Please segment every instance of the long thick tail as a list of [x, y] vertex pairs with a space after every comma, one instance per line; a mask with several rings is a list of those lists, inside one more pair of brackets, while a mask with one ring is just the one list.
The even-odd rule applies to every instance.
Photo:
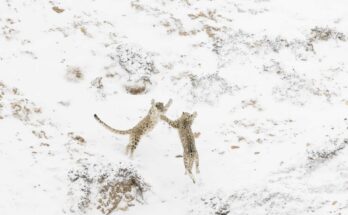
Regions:
[[94, 118], [102, 125], [107, 129], [111, 131], [112, 132], [119, 134], [129, 134], [130, 132], [130, 130], [118, 130], [113, 128], [101, 120], [97, 115], [98, 114], [94, 114]]

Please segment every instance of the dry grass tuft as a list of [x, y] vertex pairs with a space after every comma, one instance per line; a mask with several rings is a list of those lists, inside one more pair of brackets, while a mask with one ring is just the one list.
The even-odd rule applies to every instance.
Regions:
[[68, 135], [74, 142], [80, 145], [82, 145], [86, 143], [86, 140], [81, 136], [77, 135], [72, 132], [69, 132]]
[[80, 71], [82, 70], [78, 67], [68, 67], [67, 72], [65, 76], [65, 78], [69, 81], [74, 82], [78, 82], [82, 80], [83, 80], [84, 77], [82, 72]]

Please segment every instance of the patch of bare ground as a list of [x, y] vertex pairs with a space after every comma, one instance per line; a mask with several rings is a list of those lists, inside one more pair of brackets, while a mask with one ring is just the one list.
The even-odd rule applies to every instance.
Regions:
[[0, 82], [0, 116], [2, 111], [7, 112], [2, 117], [6, 117], [11, 116], [25, 123], [33, 123], [32, 117], [35, 115], [39, 114], [42, 112], [41, 108], [22, 95], [18, 88], [12, 88], [5, 85], [4, 83]]
[[189, 99], [189, 101], [194, 102], [201, 102], [209, 104], [213, 104], [218, 101], [219, 97], [223, 95], [232, 95], [235, 91], [239, 91], [240, 87], [236, 85], [231, 84], [217, 73], [199, 76], [198, 75], [194, 75], [188, 72], [185, 72], [171, 77], [172, 82], [176, 85], [189, 85], [188, 92], [186, 90], [179, 93], [185, 93], [185, 97]]
[[110, 214], [115, 211], [126, 210], [138, 203], [144, 203], [143, 194], [150, 189], [150, 187], [133, 167], [125, 165], [120, 163], [119, 165], [103, 164], [97, 163], [99, 164], [83, 164], [77, 168], [69, 171], [68, 176], [71, 184], [69, 193], [67, 194], [71, 197], [73, 205], [71, 207], [70, 211], [75, 212], [79, 211], [84, 212], [94, 208], [99, 210], [104, 214]]
[[342, 41], [346, 41], [346, 35], [341, 32], [339, 32], [332, 28], [326, 27], [320, 27], [316, 26], [310, 30], [310, 34], [308, 40], [310, 41], [308, 42], [323, 41], [327, 41], [331, 39], [336, 40]]
[[73, 132], [69, 132], [68, 135], [73, 142], [74, 143], [81, 145], [85, 144], [86, 142], [85, 138], [81, 137], [83, 136], [77, 135]]
[[125, 86], [126, 91], [130, 94], [135, 95], [143, 94], [145, 93], [146, 87], [144, 86]]
[[84, 78], [84, 76], [80, 68], [79, 67], [69, 66], [68, 66], [65, 76], [66, 80], [70, 81], [71, 82], [79, 82], [83, 80]]

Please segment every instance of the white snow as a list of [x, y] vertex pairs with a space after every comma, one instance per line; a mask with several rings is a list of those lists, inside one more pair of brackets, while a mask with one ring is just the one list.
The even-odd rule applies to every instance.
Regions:
[[[159, 0], [86, 0], [82, 1], [4, 0], [0, 2], [0, 215], [25, 214], [82, 214], [76, 208], [78, 201], [77, 193], [72, 192], [74, 184], [68, 177], [68, 172], [77, 169], [81, 162], [111, 164], [123, 163], [133, 166], [151, 188], [144, 196], [144, 202], [137, 202], [125, 211], [115, 211], [111, 214], [135, 215], [140, 214], [215, 214], [219, 215], [236, 214], [348, 214], [348, 150], [346, 146], [348, 137], [348, 69], [347, 65], [348, 35], [348, 3], [343, 0], [328, 1], [322, 0], [238, 0], [232, 1], [186, 0], [175, 1]], [[177, 132], [162, 121], [141, 140], [132, 160], [124, 154], [128, 137], [111, 133], [98, 124], [92, 116], [96, 113], [109, 124], [118, 129], [129, 129], [147, 114], [152, 99], [164, 102], [171, 98], [173, 102], [167, 113], [168, 118], [175, 119], [183, 112], [199, 112], [192, 129], [202, 134], [196, 141], [200, 160], [201, 172], [195, 185], [185, 173], [182, 158], [175, 157], [182, 154], [182, 147]], [[137, 95], [128, 94], [124, 86], [143, 84], [148, 88], [145, 93]], [[85, 213], [94, 215], [102, 213], [92, 205]], [[76, 69], [82, 74], [79, 78], [68, 73]], [[84, 138], [85, 142], [77, 142], [76, 136]], [[52, 10], [55, 6], [65, 11]], [[320, 29], [321, 35], [316, 34], [315, 29]]]

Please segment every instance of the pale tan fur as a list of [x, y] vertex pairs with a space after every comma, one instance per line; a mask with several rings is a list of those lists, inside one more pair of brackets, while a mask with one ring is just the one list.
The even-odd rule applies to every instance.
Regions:
[[113, 128], [104, 122], [95, 114], [94, 113], [94, 118], [102, 125], [106, 128], [114, 133], [121, 134], [129, 134], [129, 143], [126, 148], [126, 154], [128, 155], [129, 153], [130, 157], [133, 157], [134, 150], [135, 150], [139, 142], [143, 135], [147, 134], [149, 132], [154, 128], [158, 121], [160, 116], [166, 112], [170, 106], [172, 102], [171, 98], [165, 106], [164, 106], [162, 102], [155, 102], [153, 99], [151, 102], [151, 107], [147, 115], [139, 122], [132, 128], [127, 130], [118, 130]]
[[192, 174], [193, 165], [195, 164], [196, 169], [196, 173], [199, 173], [199, 158], [195, 143], [195, 138], [199, 136], [201, 134], [199, 133], [193, 133], [191, 128], [193, 121], [197, 115], [196, 111], [192, 114], [186, 113], [188, 112], [183, 112], [181, 116], [177, 120], [173, 121], [163, 115], [161, 115], [161, 119], [165, 121], [172, 127], [178, 129], [179, 134], [181, 142], [182, 142], [183, 150], [183, 157], [185, 169], [185, 174], [189, 173], [189, 175], [195, 184], [195, 180]]

